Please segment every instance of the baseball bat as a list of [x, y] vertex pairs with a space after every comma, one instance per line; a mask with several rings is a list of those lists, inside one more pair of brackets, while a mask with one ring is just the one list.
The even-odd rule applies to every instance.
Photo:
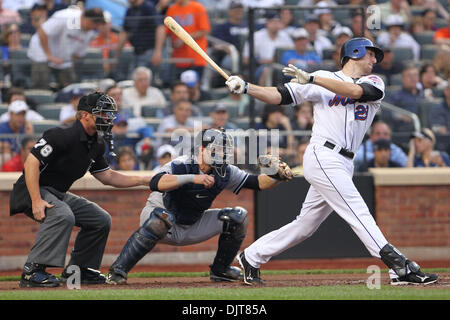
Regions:
[[164, 20], [164, 24], [179, 38], [187, 45], [191, 48], [210, 64], [215, 70], [227, 80], [229, 78], [228, 74], [223, 71], [209, 56], [197, 43], [175, 20], [172, 17], [168, 16]]

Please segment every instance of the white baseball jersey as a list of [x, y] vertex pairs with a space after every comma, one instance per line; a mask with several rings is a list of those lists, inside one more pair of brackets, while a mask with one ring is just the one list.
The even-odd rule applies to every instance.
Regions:
[[312, 138], [319, 137], [327, 140], [341, 147], [351, 151], [356, 152], [373, 120], [376, 113], [379, 110], [384, 93], [385, 86], [383, 80], [375, 75], [368, 75], [356, 80], [350, 77], [345, 75], [342, 71], [334, 72], [320, 70], [311, 74], [357, 84], [366, 83], [371, 84], [383, 92], [383, 96], [379, 101], [359, 102], [352, 99], [340, 96], [320, 86], [312, 84], [303, 85], [290, 82], [285, 84], [291, 95], [295, 105], [308, 101], [312, 102], [314, 107], [314, 124], [312, 130]]

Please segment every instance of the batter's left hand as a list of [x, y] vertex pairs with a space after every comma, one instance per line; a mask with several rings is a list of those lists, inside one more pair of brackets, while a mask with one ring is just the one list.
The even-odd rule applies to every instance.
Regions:
[[310, 74], [302, 70], [291, 64], [287, 65], [289, 66], [283, 68], [282, 71], [285, 76], [289, 76], [294, 78], [290, 80], [293, 82], [301, 84], [305, 84], [310, 83], [312, 82]]

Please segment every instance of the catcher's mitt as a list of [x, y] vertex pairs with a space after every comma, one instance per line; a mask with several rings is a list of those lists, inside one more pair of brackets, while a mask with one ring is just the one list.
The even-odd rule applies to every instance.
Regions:
[[267, 174], [269, 176], [277, 180], [282, 181], [288, 181], [293, 178], [293, 174], [290, 167], [286, 163], [282, 161], [280, 157], [277, 157], [270, 154], [265, 154], [267, 155], [262, 155], [258, 157], [258, 164], [261, 169], [261, 173]]

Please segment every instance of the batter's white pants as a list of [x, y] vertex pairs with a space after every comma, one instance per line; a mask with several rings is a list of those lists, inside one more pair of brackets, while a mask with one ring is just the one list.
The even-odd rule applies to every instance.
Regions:
[[304, 176], [311, 185], [299, 214], [294, 221], [261, 237], [245, 250], [246, 260], [254, 267], [259, 268], [261, 264], [268, 262], [272, 257], [277, 255], [291, 247], [300, 243], [312, 235], [333, 210], [348, 223], [363, 243], [372, 256], [380, 258], [379, 251], [388, 243], [372, 217], [367, 206], [352, 181], [353, 171], [353, 161], [339, 154], [339, 146], [332, 150], [319, 143], [311, 142], [307, 148], [304, 157]]

